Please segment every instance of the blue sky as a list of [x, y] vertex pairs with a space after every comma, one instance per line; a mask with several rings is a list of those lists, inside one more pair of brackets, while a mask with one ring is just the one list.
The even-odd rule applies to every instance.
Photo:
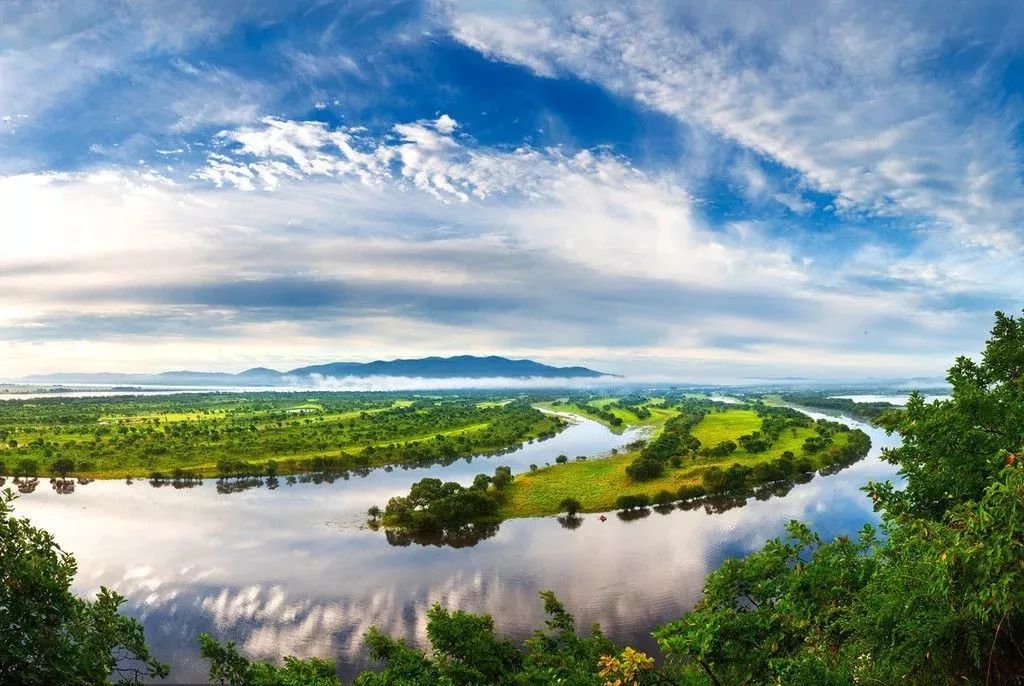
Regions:
[[1022, 238], [1021, 129], [1024, 20], [1011, 3], [737, 3], [260, 2], [90, 3], [9, 2], [0, 5], [0, 183], [5, 249], [0, 255], [0, 378], [49, 371], [224, 369], [440, 354], [491, 353], [592, 366], [637, 377], [714, 381], [777, 376], [860, 378], [941, 374], [954, 355], [979, 350], [995, 309], [1020, 310]]

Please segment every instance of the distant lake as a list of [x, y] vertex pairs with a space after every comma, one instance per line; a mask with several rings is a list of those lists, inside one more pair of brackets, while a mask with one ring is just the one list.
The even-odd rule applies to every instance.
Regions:
[[405, 491], [412, 482], [429, 475], [465, 482], [504, 463], [518, 472], [553, 461], [557, 455], [599, 455], [638, 438], [635, 430], [616, 435], [597, 422], [581, 419], [557, 436], [505, 455], [462, 460], [446, 467], [381, 470], [328, 483], [294, 483], [221, 494], [212, 480], [191, 489], [153, 488], [146, 482], [99, 481], [77, 487], [74, 493], [58, 496], [46, 481], [16, 501], [16, 512], [53, 532], [61, 545], [76, 556], [80, 567], [74, 590], [91, 595], [103, 584], [127, 596], [126, 611], [141, 620], [157, 657], [172, 664], [172, 681], [206, 681], [206, 665], [198, 659], [196, 636], [203, 631], [236, 643], [253, 658], [287, 655], [335, 657], [344, 678], [367, 666], [361, 636], [372, 624], [418, 645], [424, 644], [426, 611], [433, 604], [492, 614], [499, 629], [522, 639], [543, 621], [538, 591], [552, 588], [576, 616], [581, 630], [598, 621], [614, 639], [653, 651], [649, 632], [658, 624], [676, 618], [699, 599], [705, 576], [727, 557], [745, 555], [781, 533], [789, 519], [805, 520], [827, 536], [854, 532], [877, 516], [859, 488], [869, 480], [889, 479], [895, 470], [878, 459], [880, 448], [896, 441], [877, 429], [849, 419], [843, 420], [870, 433], [874, 445], [868, 458], [839, 473], [796, 486], [785, 495], [712, 514], [700, 509], [651, 514], [631, 522], [610, 513], [605, 523], [588, 513], [577, 530], [564, 529], [555, 517], [510, 520], [475, 545], [453, 548], [419, 544], [393, 545], [383, 533], [363, 527], [366, 508]]
[[[829, 396], [840, 399], [848, 399], [857, 402], [867, 403], [880, 402], [887, 402], [896, 405], [905, 405], [910, 394], [910, 392], [903, 394], [865, 394], [843, 395]], [[924, 394], [923, 396], [926, 401], [931, 402], [937, 400], [948, 400], [951, 396], [947, 394], [945, 395], [934, 395]]]

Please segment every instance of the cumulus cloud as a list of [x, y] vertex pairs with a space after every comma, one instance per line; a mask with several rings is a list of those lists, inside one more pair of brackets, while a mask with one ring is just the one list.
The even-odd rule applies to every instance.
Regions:
[[[208, 162], [193, 183], [174, 182], [147, 171], [18, 175], [0, 180], [0, 198], [18, 226], [34, 226], [10, 242], [0, 272], [3, 359], [10, 370], [49, 371], [60, 369], [150, 371], [197, 364], [234, 371], [258, 364], [288, 368], [302, 363], [422, 354], [507, 352], [557, 363], [583, 363], [616, 372], [702, 379], [811, 369], [840, 376], [867, 364], [892, 373], [946, 358], [940, 335], [959, 331], [960, 323], [933, 315], [947, 303], [905, 288], [887, 295], [888, 308], [877, 307], [887, 284], [851, 284], [807, 265], [804, 254], [766, 236], [757, 224], [739, 223], [713, 230], [705, 225], [685, 187], [670, 176], [653, 176], [606, 152], [489, 148], [439, 132], [435, 120], [396, 125], [396, 136], [377, 142], [358, 130], [274, 119], [221, 134], [220, 162], [250, 171], [249, 185], [216, 179]], [[279, 165], [276, 185], [265, 184], [251, 165]], [[422, 168], [427, 157], [434, 172], [426, 188], [404, 170]], [[861, 270], [878, 277], [878, 256], [863, 255]], [[886, 331], [885, 344], [863, 337], [864, 330]], [[465, 194], [465, 201], [442, 189], [446, 183]], [[51, 245], [65, 246], [56, 260]]]
[[[789, 6], [657, 3], [545, 4], [445, 3], [434, 11], [375, 15], [387, 29], [373, 40], [344, 31], [366, 8], [316, 8], [275, 26], [281, 41], [256, 54], [238, 40], [250, 27], [276, 25], [278, 5], [182, 2], [174, 12], [142, 2], [111, 15], [101, 3], [77, 3], [73, 12], [30, 3], [0, 6], [1, 102], [16, 103], [0, 113], [0, 198], [6, 229], [0, 264], [0, 375], [61, 369], [147, 371], [186, 366], [239, 370], [257, 364], [288, 368], [311, 362], [464, 352], [513, 354], [628, 373], [702, 379], [760, 375], [837, 375], [936, 373], [952, 354], [977, 348], [992, 308], [1014, 309], [1024, 283], [1018, 237], [1023, 211], [1013, 106], [988, 97], [1006, 45], [1018, 44], [1018, 25], [996, 11], [936, 19], [924, 4], [829, 3], [813, 17]], [[481, 78], [463, 78], [464, 66], [509, 78], [511, 96], [481, 104]], [[948, 66], [944, 50], [972, 44], [984, 58]], [[583, 99], [561, 107], [550, 94], [564, 86]], [[629, 125], [603, 126], [605, 114], [628, 110]], [[574, 106], [599, 104], [583, 127]], [[438, 29], [479, 53], [453, 49]], [[438, 76], [438, 85], [419, 78], [425, 67]]]

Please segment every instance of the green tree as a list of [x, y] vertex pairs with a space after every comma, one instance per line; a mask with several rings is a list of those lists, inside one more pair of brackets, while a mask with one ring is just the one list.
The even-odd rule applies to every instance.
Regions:
[[928, 403], [917, 393], [912, 394], [905, 408], [884, 413], [878, 420], [879, 425], [902, 436], [902, 446], [883, 451], [883, 458], [898, 465], [908, 484], [898, 493], [891, 486], [877, 485], [870, 491], [878, 507], [939, 520], [953, 506], [965, 501], [979, 499], [993, 478], [1003, 467], [1002, 453], [1019, 453], [1024, 441], [1024, 384], [1021, 376], [1024, 365], [1024, 320], [998, 313], [980, 364], [966, 357], [958, 358], [946, 377], [952, 388], [951, 399]]
[[13, 517], [12, 506], [15, 496], [9, 489], [0, 496], [0, 684], [48, 686], [52, 684], [108, 684], [112, 676], [121, 681], [136, 682], [168, 675], [168, 668], [151, 655], [144, 639], [142, 626], [135, 620], [117, 613], [124, 598], [103, 587], [94, 600], [78, 598], [70, 590], [77, 568], [74, 559], [57, 545], [51, 534], [35, 527], [26, 519]]
[[67, 477], [67, 475], [74, 471], [75, 467], [74, 459], [63, 457], [54, 460], [51, 464], [50, 469], [51, 473], [63, 478]]
[[579, 513], [582, 508], [582, 505], [578, 499], [571, 497], [567, 497], [561, 501], [559, 506], [560, 510], [570, 516], [574, 516]]
[[[1019, 684], [1024, 668], [1024, 470], [1020, 457], [1024, 434], [1024, 323], [999, 314], [980, 364], [960, 357], [950, 371], [952, 399], [928, 404], [915, 393], [905, 409], [884, 413], [879, 423], [904, 438], [903, 446], [884, 453], [907, 480], [899, 491], [890, 483], [870, 485], [865, 489], [883, 512], [883, 538], [867, 526], [857, 541], [842, 537], [826, 543], [803, 525], [792, 523], [786, 540], [775, 540], [743, 560], [729, 560], [707, 578], [703, 600], [681, 619], [654, 631], [660, 646], [683, 677], [703, 676], [706, 683], [717, 685], [904, 684], [908, 686], [967, 684]], [[862, 450], [866, 440], [851, 431], [848, 440], [854, 453]], [[817, 428], [823, 438], [841, 429], [819, 421]]]

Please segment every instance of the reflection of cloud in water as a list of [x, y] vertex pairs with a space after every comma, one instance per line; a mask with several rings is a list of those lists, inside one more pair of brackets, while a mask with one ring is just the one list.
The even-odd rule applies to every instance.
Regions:
[[[142, 619], [159, 657], [172, 662], [176, 680], [205, 678], [195, 638], [202, 630], [236, 642], [254, 657], [271, 658], [284, 654], [334, 656], [347, 674], [366, 663], [361, 637], [372, 624], [422, 646], [428, 608], [434, 603], [494, 615], [498, 627], [521, 638], [543, 621], [538, 591], [553, 589], [576, 615], [581, 628], [599, 621], [614, 638], [650, 647], [649, 631], [656, 624], [676, 617], [698, 600], [705, 576], [726, 557], [744, 555], [781, 533], [789, 519], [808, 520], [826, 535], [855, 531], [875, 516], [859, 488], [868, 480], [889, 478], [893, 468], [872, 457], [834, 475], [795, 486], [788, 494], [711, 515], [702, 509], [676, 510], [631, 522], [585, 514], [578, 530], [564, 529], [554, 517], [504, 522], [495, 536], [474, 547], [455, 549], [417, 545], [391, 547], [382, 533], [353, 527], [369, 504], [380, 503], [427, 474], [470, 476], [491, 466], [487, 461], [461, 462], [443, 469], [373, 471], [369, 477], [217, 495], [209, 483], [193, 489], [174, 490], [100, 481], [63, 496], [44, 488], [17, 501], [16, 509], [55, 533], [59, 542], [78, 557], [80, 571], [75, 590], [86, 593], [106, 584], [128, 597], [127, 610]], [[544, 461], [536, 456], [601, 452], [625, 440], [587, 423], [570, 429], [570, 440], [589, 447], [565, 450], [558, 439], [528, 447], [527, 461]], [[893, 441], [872, 428], [875, 449]]]

